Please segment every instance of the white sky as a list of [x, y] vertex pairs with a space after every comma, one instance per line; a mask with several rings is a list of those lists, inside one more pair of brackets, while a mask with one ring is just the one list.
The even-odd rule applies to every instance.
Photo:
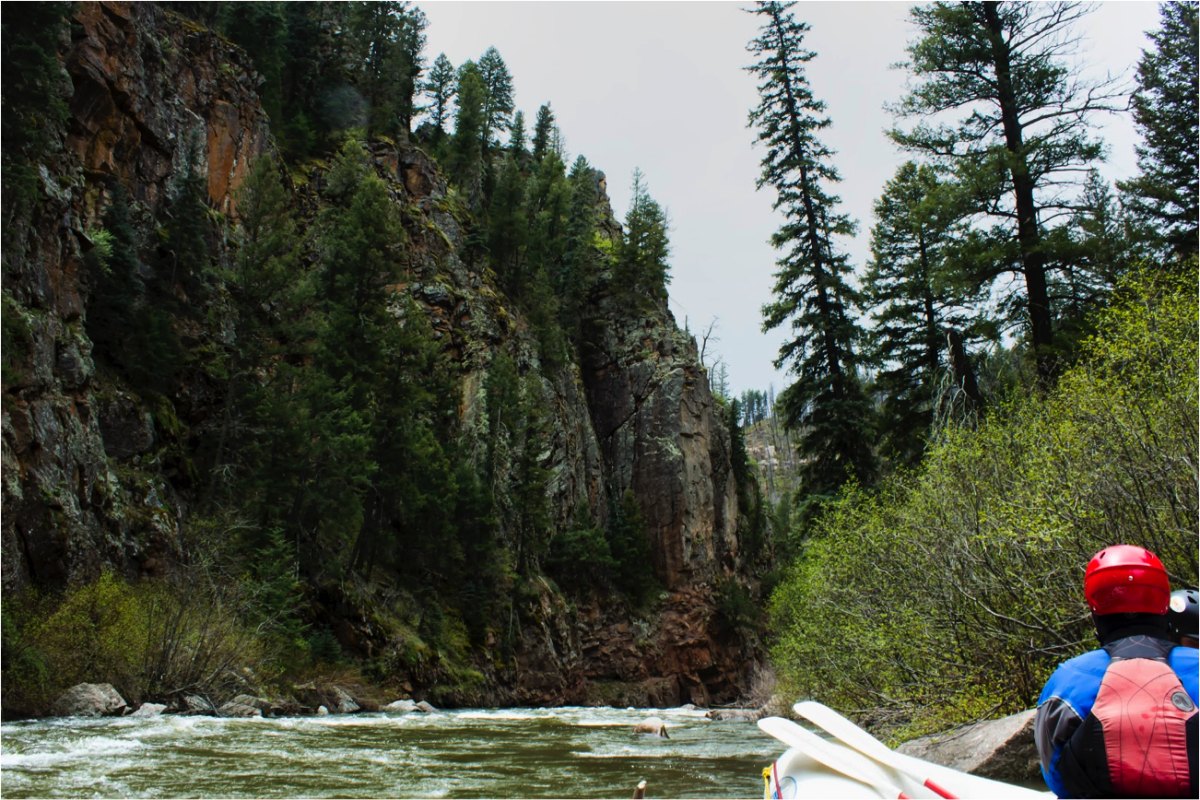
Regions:
[[[668, 209], [671, 221], [671, 310], [697, 336], [715, 317], [718, 321], [707, 362], [712, 366], [714, 349], [727, 366], [731, 391], [783, 389], [791, 379], [771, 366], [786, 332], [761, 333], [761, 306], [770, 300], [777, 255], [767, 241], [781, 221], [771, 210], [773, 190], [754, 190], [762, 154], [745, 119], [757, 102], [756, 80], [741, 68], [752, 62], [745, 45], [757, 35], [757, 18], [740, 9], [750, 2], [416, 2], [429, 18], [427, 63], [443, 51], [456, 66], [496, 46], [513, 76], [516, 103], [531, 129], [539, 105], [550, 101], [571, 157], [581, 154], [606, 174], [614, 212], [622, 221], [629, 204], [633, 168], [644, 171], [651, 196]], [[868, 257], [872, 203], [904, 158], [882, 133], [893, 121], [881, 106], [901, 98], [908, 73], [888, 68], [905, 58], [904, 46], [915, 34], [904, 2], [801, 2], [793, 13], [812, 27], [804, 43], [818, 53], [807, 73], [815, 96], [826, 102], [831, 123], [822, 140], [837, 152], [833, 162], [841, 174], [842, 209], [860, 224], [858, 236], [845, 247], [860, 272]], [[1081, 23], [1086, 60], [1098, 73], [1127, 71], [1131, 79], [1142, 49], [1152, 45], [1143, 32], [1158, 28], [1158, 4], [1151, 2], [1106, 2]], [[1127, 115], [1108, 119], [1102, 134], [1112, 147], [1109, 164], [1101, 170], [1112, 180], [1136, 174], [1135, 133]]]

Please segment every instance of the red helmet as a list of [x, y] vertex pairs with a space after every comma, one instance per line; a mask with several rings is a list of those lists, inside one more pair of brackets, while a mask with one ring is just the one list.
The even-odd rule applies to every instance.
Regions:
[[1166, 571], [1158, 557], [1141, 547], [1129, 545], [1117, 545], [1102, 550], [1093, 557], [1086, 568], [1084, 587], [1086, 600], [1093, 613], [1100, 615], [1119, 613], [1132, 613], [1167, 614], [1170, 595], [1169, 581]]

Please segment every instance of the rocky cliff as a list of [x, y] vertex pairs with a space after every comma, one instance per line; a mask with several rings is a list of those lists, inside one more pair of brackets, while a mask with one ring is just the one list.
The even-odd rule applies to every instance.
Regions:
[[[118, 182], [129, 193], [139, 229], [151, 238], [187, 165], [203, 174], [218, 235], [210, 246], [217, 261], [228, 260], [228, 228], [238, 220], [233, 194], [256, 157], [273, 149], [269, 122], [254, 91], [261, 80], [244, 54], [214, 33], [148, 3], [79, 3], [62, 56], [71, 114], [57, 153], [41, 171], [43, 199], [39, 207], [5, 208], [4, 276], [6, 343], [3, 406], [3, 589], [7, 596], [29, 586], [61, 587], [111, 568], [130, 579], [166, 577], [187, 552], [185, 521], [199, 500], [184, 455], [220, 416], [221, 388], [198, 373], [180, 376], [165, 406], [150, 406], [119, 380], [97, 373], [85, 328], [90, 289], [83, 264], [103, 209]], [[588, 304], [598, 332], [578, 363], [543, 370], [535, 338], [486, 265], [464, 254], [472, 222], [454, 209], [440, 168], [416, 144], [377, 142], [369, 145], [373, 163], [402, 212], [409, 245], [408, 290], [427, 312], [436, 336], [458, 369], [462, 390], [460, 421], [466, 431], [479, 422], [482, 387], [496, 353], [509, 352], [520, 374], [538, 374], [551, 447], [542, 455], [556, 530], [563, 530], [581, 503], [603, 522], [614, 499], [631, 490], [648, 525], [654, 571], [665, 589], [652, 608], [638, 613], [600, 597], [571, 603], [546, 581], [521, 611], [521, 633], [512, 660], [485, 650], [474, 657], [487, 682], [460, 702], [669, 704], [734, 700], [758, 654], [738, 633], [724, 629], [713, 609], [717, 581], [746, 573], [737, 538], [737, 494], [729, 463], [728, 442], [690, 336], [679, 330], [665, 306], [633, 316], [613, 295], [603, 273], [591, 285]], [[327, 611], [344, 649], [365, 654], [389, 645], [351, 602]], [[289, 175], [297, 207], [310, 213], [321, 203], [322, 164], [316, 162]], [[181, 335], [196, 343], [225, 337], [219, 293], [202, 315], [210, 327], [176, 319]], [[600, 178], [600, 236], [620, 237]], [[417, 694], [439, 679], [437, 673], [415, 667], [405, 675]]]

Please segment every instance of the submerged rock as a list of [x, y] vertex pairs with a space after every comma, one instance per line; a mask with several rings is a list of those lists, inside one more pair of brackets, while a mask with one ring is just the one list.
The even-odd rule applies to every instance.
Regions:
[[382, 710], [386, 712], [399, 713], [411, 713], [417, 709], [417, 703], [411, 700], [400, 699], [384, 706]]
[[65, 692], [55, 701], [51, 712], [56, 716], [77, 716], [92, 717], [121, 715], [128, 711], [128, 705], [111, 684], [78, 684]]
[[650, 717], [636, 725], [634, 729], [634, 734], [649, 734], [658, 736], [664, 738], [670, 738], [667, 732], [667, 726], [659, 717]]
[[236, 702], [229, 702], [224, 704], [218, 709], [218, 713], [223, 717], [232, 717], [241, 718], [262, 716], [261, 710], [255, 707]]
[[897, 750], [902, 753], [983, 777], [1010, 782], [1035, 782], [1041, 780], [1040, 764], [1034, 739], [1033, 724], [1035, 712], [1030, 710], [1000, 719], [982, 722], [946, 732], [918, 738], [902, 744]]
[[730, 708], [732, 709], [714, 709], [707, 712], [706, 717], [713, 720], [720, 721], [739, 721], [754, 722], [763, 717], [762, 709]]
[[131, 716], [134, 717], [145, 718], [161, 716], [166, 711], [167, 707], [165, 704], [151, 703], [147, 702], [142, 704]]

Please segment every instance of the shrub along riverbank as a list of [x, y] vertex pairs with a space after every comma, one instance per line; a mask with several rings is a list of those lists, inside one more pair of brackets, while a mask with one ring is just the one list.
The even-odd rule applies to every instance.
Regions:
[[1095, 646], [1081, 585], [1086, 560], [1098, 549], [1117, 542], [1143, 545], [1162, 557], [1175, 588], [1197, 584], [1197, 362], [1197, 284], [1194, 258], [1183, 276], [1145, 276], [1127, 285], [1101, 320], [1082, 360], [1062, 376], [1055, 390], [1014, 398], [979, 424], [943, 430], [918, 471], [895, 476], [874, 492], [849, 490], [829, 512], [771, 601], [772, 628], [779, 631], [773, 656], [788, 696], [811, 697], [847, 710], [870, 709], [876, 723], [903, 739], [977, 718], [1014, 712], [1033, 705], [1048, 674], [1063, 660]]

